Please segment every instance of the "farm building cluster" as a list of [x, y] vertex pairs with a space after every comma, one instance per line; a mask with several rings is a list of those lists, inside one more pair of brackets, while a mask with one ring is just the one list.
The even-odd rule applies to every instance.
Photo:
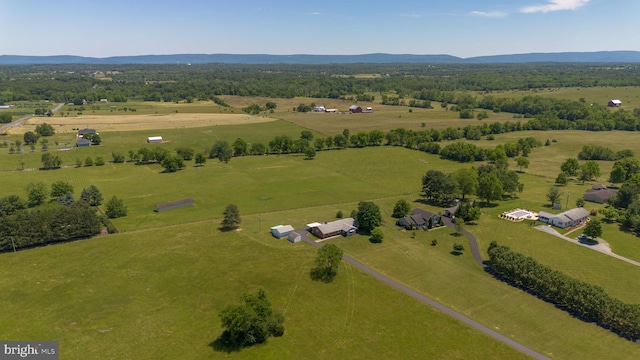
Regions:
[[[367, 107], [364, 109], [361, 107], [357, 105], [351, 105], [348, 110], [348, 113], [370, 113], [374, 112], [372, 107]], [[316, 106], [313, 111], [317, 113], [341, 113], [338, 109], [332, 108], [326, 108], [323, 106]]]

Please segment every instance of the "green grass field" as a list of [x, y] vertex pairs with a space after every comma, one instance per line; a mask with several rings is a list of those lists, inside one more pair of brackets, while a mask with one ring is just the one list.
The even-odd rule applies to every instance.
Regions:
[[[0, 282], [10, 295], [0, 302], [10, 316], [0, 322], [0, 330], [10, 338], [60, 339], [63, 358], [202, 358], [228, 356], [208, 346], [221, 332], [216, 313], [226, 305], [237, 302], [240, 294], [264, 286], [276, 308], [286, 311], [286, 336], [232, 355], [244, 358], [297, 358], [316, 353], [318, 358], [519, 358], [520, 354], [343, 264], [334, 284], [312, 283], [307, 276], [315, 250], [307, 245], [275, 240], [267, 233], [270, 226], [286, 223], [298, 228], [309, 222], [332, 220], [339, 209], [348, 215], [360, 200], [374, 200], [383, 209], [385, 241], [372, 245], [365, 236], [332, 240], [354, 258], [519, 342], [555, 359], [638, 358], [640, 347], [598, 327], [578, 320], [552, 306], [488, 276], [471, 258], [466, 239], [452, 235], [451, 228], [412, 233], [398, 230], [390, 216], [394, 203], [401, 198], [412, 202], [420, 198], [421, 177], [431, 168], [447, 172], [477, 164], [461, 164], [413, 150], [383, 146], [375, 148], [321, 151], [313, 161], [298, 155], [233, 158], [227, 165], [210, 160], [201, 168], [193, 167], [193, 161], [177, 173], [163, 174], [159, 165], [112, 164], [47, 171], [15, 171], [22, 157], [26, 168], [40, 167], [40, 150], [12, 156], [0, 148], [1, 195], [22, 195], [28, 182], [66, 180], [74, 185], [77, 196], [82, 188], [94, 183], [107, 199], [115, 195], [125, 200], [130, 215], [114, 221], [122, 234], [0, 255]], [[473, 142], [486, 148], [527, 136], [558, 140], [550, 146], [532, 150], [530, 167], [520, 176], [526, 187], [520, 196], [483, 208], [479, 224], [465, 227], [477, 236], [483, 252], [494, 239], [571, 276], [602, 286], [609, 294], [631, 303], [639, 303], [639, 268], [537, 231], [526, 222], [515, 224], [497, 218], [499, 213], [517, 207], [547, 211], [546, 194], [566, 157], [575, 157], [584, 144], [599, 144], [618, 150], [629, 148], [640, 155], [640, 146], [631, 132], [602, 133], [553, 131], [500, 134], [494, 141]], [[347, 127], [353, 132], [396, 124], [394, 107], [369, 115], [285, 114], [282, 121], [243, 125], [154, 131], [170, 141], [161, 145], [169, 150], [185, 145], [201, 151], [218, 139], [232, 142], [237, 137], [266, 143], [276, 135], [298, 136], [305, 127], [332, 135]], [[102, 156], [110, 161], [112, 151], [125, 152], [147, 146], [148, 131], [102, 132], [103, 146], [55, 152], [67, 165], [79, 158]], [[606, 223], [604, 236], [616, 253], [640, 261], [640, 239]], [[232, 202], [238, 205], [243, 219], [241, 232], [221, 233], [218, 228], [223, 207]], [[152, 212], [154, 204], [194, 196], [196, 205], [161, 213]], [[591, 184], [572, 183], [562, 189], [571, 206]], [[314, 116], [343, 116], [342, 123], [308, 125]], [[72, 140], [70, 132], [52, 137], [52, 150]], [[463, 256], [450, 255], [454, 241], [466, 244]], [[613, 162], [599, 162], [603, 173], [599, 181], [605, 182]], [[410, 116], [446, 111], [414, 109]], [[460, 122], [435, 115], [429, 121]], [[297, 105], [298, 99], [277, 101]], [[258, 103], [266, 99], [242, 99]], [[428, 245], [436, 237], [439, 246]], [[587, 208], [601, 208], [588, 202]]]
[[[215, 221], [196, 225], [181, 225], [103, 237], [0, 256], [0, 280], [6, 296], [1, 301], [7, 315], [0, 324], [0, 329], [6, 338], [23, 339], [52, 339], [60, 342], [60, 357], [66, 359], [196, 359], [233, 357], [252, 359], [308, 358], [331, 359], [340, 358], [369, 359], [373, 358], [524, 359], [523, 355], [463, 325], [345, 264], [341, 265], [340, 274], [332, 284], [313, 283], [308, 276], [315, 249], [303, 244], [294, 245], [262, 234], [255, 236], [254, 232], [219, 233]], [[224, 307], [238, 302], [241, 293], [255, 291], [260, 286], [267, 291], [274, 308], [286, 314], [284, 337], [271, 339], [265, 344], [229, 354], [210, 345], [222, 332], [217, 314]]]

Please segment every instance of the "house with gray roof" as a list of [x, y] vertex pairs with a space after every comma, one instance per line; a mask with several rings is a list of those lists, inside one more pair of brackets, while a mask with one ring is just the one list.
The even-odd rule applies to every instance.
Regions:
[[608, 189], [605, 185], [601, 184], [593, 185], [591, 189], [586, 190], [583, 196], [585, 201], [588, 201], [602, 204], [607, 202], [609, 198], [613, 197], [617, 194], [617, 190], [612, 189]]
[[583, 208], [574, 208], [559, 214], [552, 214], [544, 211], [540, 211], [538, 216], [538, 220], [545, 223], [562, 228], [565, 228], [578, 225], [587, 220], [590, 212]]
[[324, 239], [335, 236], [351, 236], [355, 234], [357, 230], [357, 227], [354, 218], [344, 218], [336, 221], [325, 223], [316, 223], [310, 224], [310, 232], [317, 237], [321, 239]]
[[418, 229], [424, 229], [428, 228], [429, 220], [431, 220], [432, 226], [434, 226], [440, 222], [440, 216], [419, 208], [416, 208], [412, 210], [411, 214], [402, 218], [397, 221], [397, 225], [409, 229], [415, 228]]

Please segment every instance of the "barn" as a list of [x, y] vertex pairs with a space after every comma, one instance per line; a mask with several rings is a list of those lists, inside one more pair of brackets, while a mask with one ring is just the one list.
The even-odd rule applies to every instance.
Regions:
[[622, 103], [619, 99], [613, 99], [608, 102], [608, 106], [611, 107], [619, 107], [623, 104]]
[[148, 137], [147, 142], [148, 143], [162, 143], [163, 141], [163, 140], [162, 136], [151, 136], [153, 137]]
[[363, 111], [362, 107], [361, 107], [357, 105], [353, 105], [349, 107], [349, 112], [352, 113], [362, 113]]

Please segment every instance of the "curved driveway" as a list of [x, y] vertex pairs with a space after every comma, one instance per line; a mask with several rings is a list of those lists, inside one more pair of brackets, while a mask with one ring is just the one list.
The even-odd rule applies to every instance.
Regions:
[[[381, 274], [369, 267], [357, 261], [350, 257], [345, 255], [343, 260], [393, 287], [439, 310], [448, 315], [453, 317], [482, 332], [524, 353], [537, 359], [551, 359], [547, 357], [501, 334], [500, 334], [460, 313], [453, 310], [413, 290], [394, 280]], [[307, 230], [296, 230], [304, 241], [318, 248], [323, 247], [309, 238]], [[463, 229], [463, 231], [467, 237], [471, 236], [470, 241], [470, 247], [472, 237], [477, 252], [477, 244], [474, 237]], [[449, 224], [445, 221], [446, 226], [456, 226], [449, 220]], [[480, 257], [480, 264], [485, 267]]]

